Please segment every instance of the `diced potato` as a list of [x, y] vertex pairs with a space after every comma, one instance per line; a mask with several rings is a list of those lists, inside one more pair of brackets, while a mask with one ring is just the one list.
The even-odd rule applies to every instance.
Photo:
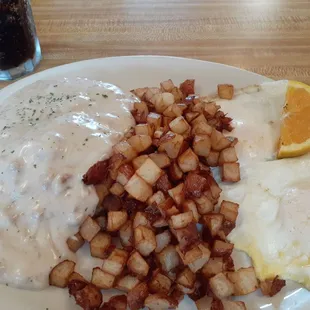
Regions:
[[82, 237], [79, 232], [73, 236], [69, 237], [66, 242], [67, 242], [68, 247], [71, 251], [75, 253], [80, 248], [84, 245], [85, 240]]
[[222, 167], [222, 181], [227, 182], [236, 182], [240, 181], [240, 167], [239, 163], [224, 163]]
[[282, 288], [286, 285], [286, 281], [278, 278], [278, 276], [273, 279], [269, 279], [264, 281], [260, 281], [260, 287], [263, 295], [265, 295], [271, 297], [275, 295], [279, 292], [280, 292]]
[[212, 237], [214, 237], [217, 235], [219, 231], [222, 227], [224, 219], [224, 217], [222, 214], [216, 213], [208, 213], [203, 216], [203, 220], [210, 232]]
[[127, 263], [127, 266], [130, 271], [137, 275], [145, 277], [148, 274], [149, 270], [149, 266], [142, 256], [141, 256], [139, 252], [135, 251], [130, 256]]
[[155, 251], [156, 253], [160, 253], [166, 246], [168, 246], [171, 241], [171, 234], [169, 230], [165, 230], [165, 231], [161, 233], [156, 235], [156, 247]]
[[197, 112], [187, 112], [185, 115], [185, 117], [188, 123], [191, 123], [195, 118], [199, 116], [199, 113]]
[[136, 174], [146, 182], [151, 185], [154, 185], [161, 175], [162, 175], [162, 171], [156, 164], [152, 159], [148, 158], [144, 163], [136, 172]]
[[207, 158], [206, 157], [207, 164], [211, 167], [217, 167], [219, 164], [219, 154], [221, 153], [214, 151], [210, 151], [210, 152]]
[[156, 238], [154, 232], [150, 229], [144, 226], [138, 226], [138, 227], [134, 229], [134, 233], [135, 247], [143, 256], [147, 256], [156, 249]]
[[170, 216], [178, 215], [180, 213], [179, 209], [175, 206], [171, 207], [170, 209], [166, 210], [166, 218], [168, 219], [172, 217]]
[[148, 88], [146, 87], [142, 88], [139, 88], [131, 90], [131, 92], [137, 96], [138, 98], [142, 100]]
[[[214, 300], [213, 298], [206, 295], [195, 302], [198, 310], [223, 310], [223, 308], [217, 307], [215, 307], [213, 302]], [[220, 302], [219, 300], [218, 302]]]
[[159, 219], [154, 222], [153, 222], [152, 226], [155, 228], [161, 228], [169, 226], [169, 225], [166, 219], [162, 218]]
[[195, 94], [195, 80], [193, 79], [188, 79], [181, 83], [180, 85], [180, 89], [184, 96], [187, 97], [187, 96]]
[[202, 273], [204, 276], [207, 279], [212, 277], [219, 273], [223, 272], [224, 270], [224, 266], [223, 257], [211, 257], [208, 262], [203, 266]]
[[229, 280], [223, 273], [220, 273], [214, 276], [215, 277], [210, 278], [209, 283], [211, 289], [213, 293], [217, 298], [222, 299], [231, 296], [234, 292], [234, 286]]
[[198, 212], [197, 207], [194, 201], [192, 200], [185, 200], [183, 203], [183, 208], [184, 212], [191, 211], [193, 215], [193, 220], [197, 223], [198, 223], [200, 218], [200, 214]]
[[101, 306], [100, 310], [126, 310], [127, 308], [127, 296], [125, 295], [118, 295], [110, 298], [108, 302], [106, 302]]
[[206, 103], [204, 107], [204, 114], [207, 119], [212, 119], [215, 115], [218, 109], [218, 108], [215, 102], [208, 102], [210, 103]]
[[136, 199], [143, 202], [147, 201], [147, 200], [153, 193], [152, 187], [140, 177], [136, 174], [134, 174], [129, 181], [125, 186], [125, 190]]
[[175, 86], [172, 80], [170, 79], [165, 81], [164, 81], [160, 83], [160, 86], [162, 87], [160, 87], [163, 92], [171, 92]]
[[145, 300], [144, 305], [151, 310], [163, 310], [176, 309], [177, 305], [178, 305], [177, 301], [170, 297], [159, 294], [150, 294]]
[[230, 100], [233, 98], [234, 94], [234, 86], [231, 84], [219, 84], [218, 87], [218, 95], [221, 99], [225, 99]]
[[181, 108], [176, 104], [175, 103], [173, 104], [168, 106], [163, 113], [163, 115], [169, 117], [173, 118], [181, 116], [183, 112]]
[[196, 202], [197, 209], [199, 214], [203, 215], [208, 213], [214, 210], [214, 205], [206, 195], [203, 195], [199, 198], [194, 198], [195, 204]]
[[[210, 189], [212, 196], [216, 202], [218, 200], [222, 191], [222, 190], [214, 179], [210, 174], [207, 179]], [[205, 194], [206, 196], [206, 191]]]
[[147, 283], [143, 282], [136, 286], [131, 290], [128, 292], [127, 299], [128, 305], [130, 310], [139, 310], [143, 308], [144, 302], [147, 297], [149, 294]]
[[102, 266], [102, 270], [112, 275], [117, 276], [121, 274], [126, 264], [128, 257], [128, 253], [124, 250], [115, 248], [112, 252], [107, 259], [105, 259]]
[[117, 182], [113, 184], [110, 189], [110, 193], [117, 196], [121, 196], [124, 192], [125, 191], [124, 186], [119, 183], [117, 183]]
[[[118, 153], [113, 155], [112, 155], [109, 160], [109, 174], [112, 180], [116, 180], [118, 172], [119, 167], [124, 164], [127, 160], [126, 159], [122, 154]], [[107, 189], [108, 191], [108, 188]]]
[[111, 231], [111, 232], [119, 230], [123, 224], [125, 224], [128, 218], [128, 215], [126, 211], [124, 210], [120, 210], [122, 211], [109, 211], [108, 214], [108, 218], [107, 231]]
[[154, 133], [154, 129], [152, 125], [148, 124], [139, 124], [135, 126], [135, 134], [138, 135], [145, 135], [150, 136], [152, 137]]
[[184, 264], [188, 266], [192, 272], [196, 273], [196, 272], [202, 268], [209, 259], [211, 254], [211, 253], [207, 246], [203, 244], [199, 244], [199, 245], [184, 253], [183, 254], [178, 245], [177, 248], [176, 248]]
[[49, 278], [49, 285], [58, 287], [63, 288], [67, 286], [68, 284], [69, 279], [70, 275], [74, 272], [75, 264], [75, 262], [68, 260], [64, 260], [58, 264], [50, 271]]
[[132, 163], [134, 170], [136, 170], [140, 168], [149, 157], [148, 155], [141, 155], [133, 159]]
[[123, 247], [129, 247], [133, 246], [133, 230], [132, 221], [130, 220], [128, 220], [120, 229], [119, 231], [120, 241]]
[[187, 131], [190, 127], [186, 120], [185, 120], [183, 116], [180, 116], [174, 119], [174, 120], [170, 122], [169, 126], [171, 130], [172, 131], [179, 134], [182, 134]]
[[205, 157], [209, 156], [209, 155], [211, 148], [211, 140], [209, 136], [207, 135], [195, 135], [193, 142], [193, 149], [195, 153], [199, 156], [203, 156]]
[[237, 271], [233, 272], [228, 272], [227, 275], [228, 279], [233, 283], [234, 289], [234, 295], [238, 296], [245, 295], [249, 294], [255, 291], [259, 286], [255, 273], [254, 269], [253, 267], [250, 267], [246, 268], [242, 268]]
[[219, 159], [219, 165], [223, 165], [225, 163], [233, 163], [238, 161], [238, 158], [234, 147], [228, 147], [220, 152]]
[[90, 245], [90, 252], [93, 257], [95, 257], [103, 259], [106, 257], [106, 253], [109, 248], [111, 244], [111, 237], [109, 234], [102, 232], [100, 232], [91, 240]]
[[152, 205], [158, 206], [166, 200], [165, 196], [162, 191], [158, 191], [152, 195], [148, 200], [147, 203], [149, 206]]
[[150, 158], [159, 168], [164, 169], [162, 168], [166, 168], [171, 165], [169, 164], [171, 163], [170, 158], [166, 155], [168, 154], [162, 153], [154, 153], [149, 155]]
[[185, 152], [178, 157], [178, 164], [182, 171], [185, 173], [187, 172], [196, 170], [198, 168], [199, 160], [196, 154], [193, 152], [191, 148], [188, 148]]
[[192, 272], [189, 268], [185, 268], [182, 272], [178, 274], [176, 281], [176, 283], [177, 283], [187, 288], [193, 288], [196, 280], [196, 274]]
[[169, 190], [168, 191], [168, 192], [170, 196], [175, 202], [178, 206], [179, 205], [183, 202], [184, 198], [184, 193], [183, 191], [184, 187], [184, 183], [180, 183], [179, 185]]
[[147, 123], [151, 125], [156, 130], [161, 127], [162, 117], [160, 114], [154, 113], [152, 112], [148, 114], [147, 119]]
[[175, 101], [176, 102], [178, 103], [179, 102], [183, 99], [183, 94], [179, 88], [178, 87], [174, 87], [171, 92], [174, 95]]
[[188, 224], [192, 222], [193, 218], [193, 213], [190, 211], [182, 213], [179, 213], [181, 214], [171, 216], [171, 220], [172, 226], [174, 229], [178, 229], [186, 227]]
[[131, 291], [134, 287], [138, 285], [140, 282], [138, 278], [130, 275], [126, 275], [118, 280], [115, 287], [116, 288], [123, 291], [127, 292]]
[[247, 309], [244, 302], [240, 301], [223, 300], [222, 301], [224, 309], [222, 310], [245, 310]]
[[174, 97], [171, 93], [167, 92], [163, 92], [163, 93], [156, 96], [154, 105], [157, 113], [162, 113], [171, 105], [175, 103], [175, 101]]
[[238, 214], [239, 204], [224, 200], [223, 200], [220, 207], [220, 213], [224, 215], [225, 219], [234, 223], [236, 221]]
[[96, 219], [96, 221], [99, 225], [101, 229], [101, 231], [105, 231], [107, 226], [107, 219], [106, 217], [102, 215], [103, 216], [96, 217], [95, 221]]
[[154, 134], [154, 139], [160, 139], [165, 133], [165, 128], [163, 127], [161, 127], [155, 131]]
[[191, 110], [194, 112], [203, 113], [204, 107], [204, 103], [202, 102], [197, 102], [195, 103], [195, 101], [198, 101], [196, 100], [194, 100], [194, 102], [195, 104], [192, 106]]
[[224, 242], [220, 240], [215, 240], [214, 245], [213, 243], [212, 254], [215, 257], [220, 257], [232, 255], [231, 254], [234, 247], [234, 245], [229, 243]]
[[116, 277], [104, 271], [98, 267], [95, 268], [93, 268], [91, 282], [93, 284], [97, 287], [101, 289], [108, 289], [112, 288]]
[[168, 294], [172, 284], [172, 282], [168, 277], [161, 273], [159, 272], [161, 271], [157, 270], [153, 273], [150, 283], [149, 281], [149, 288], [151, 293], [157, 293], [164, 294]]
[[173, 162], [169, 168], [169, 176], [172, 181], [176, 181], [181, 180], [183, 176], [183, 172], [180, 168], [176, 162]]
[[109, 191], [106, 185], [104, 184], [99, 184], [95, 185], [95, 187], [96, 193], [99, 199], [98, 204], [98, 205], [102, 205], [101, 204], [103, 200], [109, 193]]
[[137, 151], [125, 140], [124, 140], [113, 146], [113, 150], [114, 154], [119, 154], [123, 155], [126, 161], [128, 162], [137, 157]]
[[163, 249], [158, 255], [157, 253], [157, 257], [161, 265], [163, 271], [168, 272], [175, 268], [176, 267], [180, 264], [180, 258], [178, 253], [176, 250], [175, 246], [171, 245], [169, 245]]
[[144, 123], [146, 123], [147, 119], [147, 114], [148, 116], [149, 112], [147, 104], [143, 101], [141, 102], [135, 102], [134, 104], [134, 108], [132, 112], [132, 114], [134, 117], [137, 124]]
[[170, 182], [167, 174], [165, 173], [163, 173], [161, 177], [157, 180], [156, 185], [156, 189], [159, 191], [161, 191], [166, 194], [168, 193], [168, 190], [172, 188], [172, 186], [171, 182]]
[[80, 231], [79, 232], [83, 239], [88, 241], [89, 243], [94, 237], [101, 229], [98, 223], [89, 216], [85, 219], [85, 220], [80, 227]]
[[229, 139], [228, 139], [219, 131], [214, 128], [213, 129], [211, 135], [211, 146], [214, 151], [221, 151], [229, 147], [230, 147], [231, 143]]
[[170, 158], [173, 159], [177, 158], [183, 144], [184, 138], [183, 136], [169, 131], [160, 139], [159, 145], [159, 151], [165, 151]]
[[147, 135], [135, 135], [128, 139], [128, 143], [139, 153], [144, 151], [148, 149], [152, 144], [152, 140], [151, 136]]
[[208, 124], [206, 119], [204, 115], [202, 114], [204, 113], [200, 113], [198, 117], [197, 117], [193, 120], [191, 122], [191, 126], [194, 127], [198, 124], [202, 122], [203, 122], [207, 124]]
[[198, 124], [196, 121], [196, 124], [192, 126], [192, 132], [191, 130], [192, 135], [206, 135], [211, 136], [212, 130], [213, 130], [211, 126], [205, 122], [204, 121], [200, 121]]
[[138, 211], [135, 215], [133, 222], [133, 227], [134, 229], [138, 227], [138, 226], [142, 226], [151, 227], [150, 222], [147, 217], [145, 212]]
[[87, 282], [87, 280], [80, 274], [76, 272], [74, 272], [69, 276], [68, 283], [70, 283], [72, 281], [76, 280], [85, 282], [86, 284]]

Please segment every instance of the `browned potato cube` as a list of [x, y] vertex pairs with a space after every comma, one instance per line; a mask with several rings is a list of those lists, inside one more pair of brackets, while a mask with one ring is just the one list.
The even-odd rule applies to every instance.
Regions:
[[195, 118], [199, 116], [200, 113], [198, 112], [187, 112], [185, 115], [185, 117], [188, 123], [191, 123]]
[[142, 256], [141, 256], [139, 252], [135, 251], [130, 256], [127, 263], [127, 266], [130, 271], [137, 275], [145, 277], [148, 274], [149, 270], [149, 266]]
[[144, 302], [146, 298], [149, 294], [147, 283], [143, 282], [136, 286], [131, 290], [128, 292], [127, 299], [128, 305], [130, 310], [139, 310], [143, 308]]
[[123, 224], [125, 224], [128, 218], [128, 215], [126, 211], [124, 210], [120, 211], [109, 211], [108, 214], [108, 218], [107, 231], [111, 231], [111, 232], [119, 230]]
[[220, 257], [232, 255], [231, 254], [234, 247], [234, 245], [220, 240], [215, 240], [214, 244], [213, 245], [212, 252], [212, 256], [216, 257]]
[[169, 245], [163, 249], [158, 255], [157, 253], [157, 257], [161, 265], [163, 271], [169, 272], [180, 264], [180, 258], [178, 253], [176, 250], [175, 246], [171, 245]]
[[198, 124], [202, 122], [206, 123], [207, 125], [208, 123], [203, 113], [200, 113], [198, 117], [197, 117], [193, 120], [191, 121], [191, 125], [193, 128]]
[[203, 215], [208, 213], [214, 210], [214, 205], [206, 195], [203, 195], [199, 198], [194, 198], [195, 204], [196, 202], [197, 209], [199, 214]]
[[245, 310], [247, 309], [244, 302], [240, 301], [223, 300], [222, 301], [224, 309], [222, 310]]
[[96, 185], [95, 186], [96, 192], [99, 199], [98, 204], [98, 205], [102, 205], [101, 204], [103, 200], [109, 193], [109, 191], [106, 185], [104, 184], [98, 184]]
[[186, 227], [187, 225], [193, 221], [193, 213], [190, 211], [182, 213], [179, 213], [181, 214], [171, 216], [171, 224], [174, 229], [178, 229]]
[[122, 185], [125, 186], [133, 175], [134, 175], [134, 170], [132, 166], [128, 164], [123, 164], [125, 165], [120, 166], [117, 174], [116, 181]]
[[170, 79], [165, 81], [164, 81], [160, 83], [160, 87], [163, 92], [171, 92], [175, 86], [172, 80]]
[[133, 159], [132, 163], [134, 170], [136, 170], [140, 168], [143, 164], [149, 157], [148, 155], [143, 155], [139, 156]]
[[238, 214], [239, 204], [224, 200], [223, 200], [220, 207], [220, 213], [224, 215], [225, 219], [234, 223], [236, 221]]
[[207, 158], [206, 157], [207, 164], [211, 167], [217, 167], [219, 164], [219, 154], [221, 153], [214, 151], [210, 151], [210, 152]]
[[138, 102], [134, 103], [134, 108], [132, 112], [133, 117], [134, 117], [137, 124], [144, 123], [146, 123], [147, 119], [147, 116], [149, 112], [148, 107], [146, 103], [142, 101], [143, 102]]
[[99, 224], [89, 216], [85, 219], [85, 220], [80, 227], [80, 231], [79, 232], [83, 239], [88, 241], [89, 243], [94, 237], [101, 229]]
[[138, 227], [134, 229], [135, 248], [144, 256], [147, 256], [156, 249], [156, 238], [154, 232], [150, 229], [144, 226], [138, 226]]
[[255, 273], [254, 269], [253, 267], [250, 267], [246, 268], [242, 268], [237, 271], [233, 272], [228, 272], [227, 275], [228, 279], [233, 283], [234, 289], [234, 295], [238, 296], [245, 295], [249, 294], [255, 291], [259, 286]]
[[191, 148], [188, 148], [185, 152], [178, 157], [178, 164], [181, 169], [184, 173], [191, 171], [193, 171], [197, 169], [199, 164], [199, 160], [197, 156], [192, 150]]
[[213, 102], [208, 102], [210, 103], [206, 103], [204, 107], [204, 115], [205, 115], [207, 119], [212, 119], [215, 115], [218, 109], [217, 104]]
[[223, 273], [220, 273], [214, 276], [215, 277], [210, 278], [209, 283], [211, 289], [213, 293], [217, 298], [222, 299], [231, 296], [234, 292], [234, 286], [229, 280]]
[[175, 103], [174, 97], [171, 93], [167, 92], [163, 92], [163, 93], [156, 96], [154, 105], [157, 113], [162, 113], [171, 105]]
[[110, 190], [109, 190], [111, 194], [118, 196], [121, 196], [125, 191], [124, 186], [119, 183], [115, 182], [117, 183], [115, 183], [111, 186]]
[[105, 272], [98, 267], [94, 268], [93, 267], [91, 282], [93, 284], [97, 287], [101, 289], [108, 289], [112, 288], [115, 280], [115, 276], [112, 275], [106, 272]]
[[163, 295], [159, 294], [150, 294], [145, 300], [144, 305], [151, 310], [163, 310], [176, 309], [176, 308], [178, 304], [176, 300], [168, 296]]
[[155, 95], [161, 93], [161, 90], [159, 88], [155, 87], [148, 87], [147, 89], [144, 97], [146, 101], [151, 102]]
[[219, 165], [223, 165], [225, 163], [233, 163], [238, 161], [238, 158], [234, 147], [228, 147], [220, 152], [219, 159]]
[[176, 181], [181, 180], [183, 176], [183, 172], [180, 168], [176, 162], [173, 162], [169, 168], [168, 172], [169, 174], [169, 176], [172, 181]]
[[148, 114], [147, 119], [147, 123], [151, 125], [156, 130], [161, 127], [162, 117], [160, 114], [154, 113], [152, 112]]
[[[109, 160], [109, 175], [112, 180], [116, 180], [118, 172], [118, 170], [122, 164], [123, 164], [127, 161], [125, 157], [122, 154], [118, 153], [113, 155], [112, 155]], [[107, 186], [107, 190], [108, 192], [108, 188]]]
[[179, 134], [182, 134], [187, 131], [190, 127], [186, 120], [185, 120], [183, 116], [180, 116], [174, 119], [174, 120], [170, 122], [169, 126], [171, 130], [172, 131]]
[[227, 182], [239, 182], [241, 178], [240, 177], [240, 167], [239, 163], [224, 163], [222, 167], [222, 181]]
[[209, 155], [211, 148], [211, 140], [209, 136], [207, 135], [195, 135], [193, 142], [193, 149], [195, 153], [199, 156], [207, 157]]
[[145, 94], [148, 89], [149, 88], [145, 87], [143, 88], [139, 88], [131, 90], [131, 92], [137, 96], [138, 98], [142, 100]]
[[162, 169], [167, 167], [169, 166], [171, 162], [169, 157], [164, 153], [153, 153], [149, 155], [149, 157], [158, 167]]
[[75, 264], [75, 262], [67, 260], [64, 260], [58, 264], [50, 271], [49, 278], [49, 285], [58, 287], [63, 288], [67, 286], [68, 284], [69, 279], [70, 275], [74, 272]]
[[260, 281], [260, 287], [263, 295], [272, 297], [273, 296], [280, 292], [282, 288], [286, 285], [286, 281], [278, 278], [278, 276], [273, 279], [269, 279], [264, 281]]
[[151, 293], [157, 293], [164, 294], [168, 294], [172, 284], [172, 282], [168, 277], [161, 273], [160, 272], [159, 270], [154, 271], [154, 272], [150, 282], [149, 283], [149, 288]]
[[182, 272], [178, 274], [176, 281], [176, 283], [177, 283], [187, 288], [193, 288], [195, 284], [196, 278], [196, 274], [192, 272], [189, 268], [185, 268]]
[[76, 272], [74, 272], [69, 276], [68, 283], [69, 283], [74, 280], [82, 281], [86, 283], [87, 283], [87, 280], [80, 274]]
[[214, 151], [222, 151], [222, 150], [227, 148], [230, 147], [231, 143], [229, 139], [225, 137], [222, 133], [214, 128], [213, 129], [211, 135], [211, 146]]
[[125, 295], [118, 295], [110, 298], [108, 302], [106, 302], [102, 305], [100, 309], [103, 310], [126, 310], [127, 308], [127, 296]]
[[169, 190], [168, 191], [168, 192], [170, 196], [175, 202], [178, 205], [182, 203], [184, 199], [184, 193], [183, 191], [184, 187], [184, 183], [180, 183], [179, 185]]
[[216, 213], [208, 213], [203, 216], [203, 220], [210, 232], [212, 237], [215, 237], [222, 228], [224, 217], [222, 214]]
[[149, 124], [139, 124], [135, 126], [135, 134], [138, 135], [145, 135], [150, 136], [152, 137], [154, 133], [154, 127]]
[[166, 200], [166, 199], [162, 191], [158, 191], [152, 195], [148, 200], [147, 202], [149, 206], [153, 205], [158, 206]]
[[75, 253], [80, 248], [83, 246], [85, 241], [80, 234], [81, 233], [76, 233], [75, 235], [68, 238], [66, 242], [67, 242], [68, 247], [71, 251]]
[[234, 86], [231, 84], [220, 84], [216, 87], [218, 87], [218, 95], [221, 99], [225, 99], [230, 100], [233, 98], [234, 94]]
[[208, 262], [203, 266], [202, 273], [204, 276], [207, 279], [212, 277], [219, 273], [223, 272], [224, 270], [224, 266], [223, 257], [211, 257]]
[[181, 108], [176, 104], [175, 103], [173, 104], [168, 106], [163, 113], [163, 115], [169, 117], [173, 118], [181, 116], [183, 112]]
[[192, 132], [191, 130], [192, 135], [206, 135], [211, 136], [212, 130], [213, 130], [211, 126], [205, 122], [203, 121], [199, 121], [201, 122], [194, 124], [196, 125], [192, 125]]
[[127, 162], [128, 162], [137, 157], [137, 153], [136, 150], [126, 141], [124, 140], [113, 146], [113, 150], [114, 154], [122, 154]]
[[128, 253], [124, 250], [115, 248], [112, 252], [107, 259], [105, 259], [102, 266], [102, 270], [112, 275], [117, 276], [121, 274], [126, 264], [128, 256]]
[[136, 174], [134, 174], [129, 181], [125, 186], [125, 190], [132, 196], [136, 199], [143, 202], [147, 201], [147, 200], [153, 193], [152, 187], [140, 177]]
[[184, 141], [184, 137], [181, 135], [169, 131], [160, 139], [159, 144], [159, 151], [165, 151], [169, 157], [169, 158], [174, 159], [178, 157], [180, 151]]
[[195, 302], [198, 310], [224, 310], [223, 307], [222, 303], [220, 300], [216, 300], [206, 295]]
[[144, 163], [136, 172], [136, 174], [146, 182], [151, 185], [154, 185], [161, 175], [162, 175], [162, 171], [156, 164], [152, 159], [148, 158]]
[[116, 285], [115, 287], [120, 290], [127, 292], [131, 291], [134, 287], [138, 285], [140, 282], [138, 278], [130, 275], [126, 275], [118, 280]]
[[171, 234], [169, 230], [165, 230], [165, 231], [161, 233], [156, 235], [156, 246], [157, 244], [155, 251], [156, 253], [160, 253], [166, 246], [168, 246], [171, 241]]
[[138, 211], [135, 216], [133, 222], [133, 227], [134, 229], [138, 227], [139, 226], [143, 226], [150, 227], [150, 221], [149, 221], [145, 212]]
[[120, 229], [119, 231], [120, 241], [123, 247], [129, 247], [133, 246], [133, 230], [132, 221], [130, 220], [128, 220]]
[[198, 212], [197, 207], [194, 201], [192, 200], [187, 200], [183, 202], [183, 208], [184, 212], [191, 211], [193, 215], [193, 220], [197, 223], [198, 223], [200, 218], [200, 214]]
[[147, 135], [135, 135], [128, 139], [128, 143], [139, 153], [144, 151], [148, 149], [152, 144], [152, 140], [151, 136]]
[[95, 257], [104, 259], [106, 256], [106, 252], [110, 246], [111, 244], [111, 237], [110, 235], [103, 232], [100, 232], [91, 240], [90, 245], [90, 251], [92, 256]]
[[[82, 282], [72, 281], [74, 282], [69, 283], [70, 287], [69, 288], [69, 293], [73, 295], [75, 299], [76, 303], [84, 309], [98, 309], [100, 306], [102, 302], [102, 294], [100, 290], [94, 285], [90, 283], [86, 284]], [[76, 289], [76, 286], [80, 288], [81, 289]], [[78, 286], [82, 284], [82, 286]]]

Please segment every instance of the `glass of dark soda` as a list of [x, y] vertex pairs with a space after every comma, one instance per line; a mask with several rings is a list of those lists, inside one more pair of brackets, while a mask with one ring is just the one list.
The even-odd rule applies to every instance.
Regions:
[[31, 9], [30, 0], [0, 0], [0, 80], [11, 80], [32, 72], [41, 60], [41, 51], [39, 41], [36, 34], [36, 30]]

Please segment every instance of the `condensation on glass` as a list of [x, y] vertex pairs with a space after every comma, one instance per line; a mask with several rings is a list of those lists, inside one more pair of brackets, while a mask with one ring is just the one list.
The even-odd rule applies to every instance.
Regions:
[[41, 51], [39, 42], [37, 36], [30, 3], [30, 0], [0, 0], [0, 80], [11, 80], [32, 72], [41, 59]]

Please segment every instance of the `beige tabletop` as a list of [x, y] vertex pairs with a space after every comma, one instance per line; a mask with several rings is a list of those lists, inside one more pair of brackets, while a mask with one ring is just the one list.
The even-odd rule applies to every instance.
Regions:
[[[276, 79], [296, 79], [310, 84], [310, 0], [31, 0], [38, 32], [43, 52], [43, 59], [37, 71], [76, 61], [93, 58], [127, 55], [170, 55], [202, 59], [237, 66]], [[0, 88], [8, 84], [1, 82]]]

